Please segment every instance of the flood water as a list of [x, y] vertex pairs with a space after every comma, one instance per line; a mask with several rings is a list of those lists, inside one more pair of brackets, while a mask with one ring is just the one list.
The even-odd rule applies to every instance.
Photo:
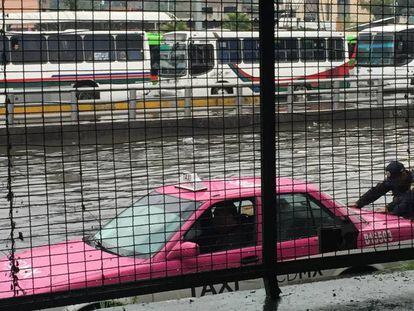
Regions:
[[[15, 225], [16, 250], [60, 241], [83, 235], [97, 229], [143, 194], [160, 185], [177, 182], [181, 171], [197, 172], [203, 179], [260, 175], [260, 136], [258, 130], [253, 130], [249, 133], [204, 135], [172, 137], [159, 137], [119, 144], [115, 142], [101, 145], [76, 144], [43, 146], [28, 142], [27, 148], [12, 148], [12, 162], [13, 218]], [[323, 190], [344, 203], [355, 201], [361, 192], [384, 178], [384, 163], [397, 158], [409, 166], [411, 141], [414, 132], [406, 121], [399, 125], [391, 119], [385, 126], [358, 122], [341, 127], [334, 127], [329, 123], [312, 123], [305, 126], [281, 131], [277, 135], [277, 169], [278, 175], [302, 179], [316, 184]], [[7, 191], [7, 157], [4, 152], [0, 159], [3, 168], [0, 172], [0, 183], [2, 191], [0, 215], [1, 245], [0, 250], [6, 254], [10, 248], [10, 234], [9, 203], [6, 199]], [[384, 204], [382, 198], [378, 204]]]

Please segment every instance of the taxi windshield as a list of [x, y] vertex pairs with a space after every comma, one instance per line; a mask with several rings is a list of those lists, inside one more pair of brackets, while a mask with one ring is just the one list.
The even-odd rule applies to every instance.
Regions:
[[203, 202], [197, 201], [191, 201], [172, 196], [167, 195], [156, 192], [153, 192], [145, 196], [123, 211], [116, 217], [109, 222], [88, 241], [91, 245], [102, 250], [122, 256], [133, 256], [137, 258], [149, 258], [159, 251], [188, 218]]

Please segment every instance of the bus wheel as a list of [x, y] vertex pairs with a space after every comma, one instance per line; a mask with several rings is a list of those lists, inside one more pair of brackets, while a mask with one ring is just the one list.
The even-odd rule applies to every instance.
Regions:
[[211, 90], [211, 94], [214, 95], [225, 95], [232, 94], [234, 93], [233, 88], [229, 87], [213, 87]]
[[92, 81], [80, 81], [82, 82], [77, 82], [73, 87], [77, 89], [76, 96], [77, 100], [96, 100], [100, 99], [100, 92], [95, 90], [89, 91], [82, 91], [78, 89], [85, 88], [97, 88], [98, 86], [99, 85]]

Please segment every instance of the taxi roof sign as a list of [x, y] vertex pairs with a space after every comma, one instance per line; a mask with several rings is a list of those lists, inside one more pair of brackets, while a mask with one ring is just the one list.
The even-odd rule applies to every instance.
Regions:
[[179, 188], [195, 192], [200, 191], [206, 190], [208, 188], [203, 183], [200, 177], [195, 173], [184, 172], [180, 177], [179, 182], [179, 184], [175, 186], [177, 187], [175, 188]]

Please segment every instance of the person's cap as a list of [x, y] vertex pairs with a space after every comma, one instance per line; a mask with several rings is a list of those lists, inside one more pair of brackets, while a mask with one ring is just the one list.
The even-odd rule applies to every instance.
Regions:
[[388, 173], [392, 176], [400, 173], [404, 171], [405, 169], [404, 165], [401, 162], [397, 161], [392, 161], [386, 166], [385, 170], [387, 173], [388, 175]]

